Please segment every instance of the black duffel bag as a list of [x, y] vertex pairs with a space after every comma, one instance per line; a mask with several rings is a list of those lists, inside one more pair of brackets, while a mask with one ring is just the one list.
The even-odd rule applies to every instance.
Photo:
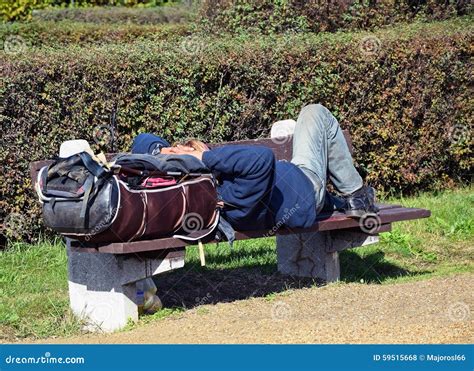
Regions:
[[[51, 165], [40, 170], [36, 186], [39, 197], [43, 205], [43, 216], [45, 225], [69, 238], [83, 241], [98, 242], [126, 242], [141, 239], [149, 239], [175, 235], [182, 238], [199, 239], [211, 233], [217, 225], [219, 220], [217, 193], [213, 177], [209, 174], [182, 173], [183, 171], [168, 172], [164, 175], [177, 177], [175, 184], [151, 189], [136, 187], [141, 181], [134, 181], [132, 187], [127, 180], [148, 177], [155, 174], [162, 174], [162, 171], [149, 168], [143, 169], [144, 156], [137, 156], [141, 169], [125, 168], [119, 165], [111, 168], [97, 162], [86, 151], [64, 159], [59, 159]], [[133, 155], [127, 157], [127, 164], [133, 164]], [[167, 156], [160, 159], [166, 162]]]

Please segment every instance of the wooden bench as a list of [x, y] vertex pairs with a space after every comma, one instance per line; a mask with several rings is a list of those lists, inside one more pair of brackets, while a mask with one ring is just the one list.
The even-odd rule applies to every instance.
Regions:
[[[67, 239], [69, 295], [71, 308], [74, 313], [86, 320], [90, 328], [111, 331], [124, 327], [129, 319], [136, 321], [139, 317], [136, 302], [136, 283], [141, 280], [165, 272], [183, 267], [186, 248], [191, 242], [173, 238], [162, 238], [153, 240], [103, 244], [85, 244]], [[379, 205], [381, 210], [373, 225], [367, 226], [338, 212], [320, 214], [312, 227], [305, 229], [291, 229], [283, 227], [277, 230], [247, 231], [236, 231], [236, 240], [241, 240], [276, 236], [276, 242], [279, 273], [302, 277], [311, 277], [329, 282], [338, 280], [340, 276], [339, 251], [366, 245], [378, 242], [378, 233], [390, 231], [393, 222], [430, 217], [430, 210], [403, 207], [399, 205]], [[216, 144], [209, 147], [239, 144], [267, 146], [271, 148], [278, 160], [290, 160], [292, 152], [291, 135], [285, 138], [260, 139]], [[30, 169], [33, 183], [40, 168], [52, 161], [40, 161], [31, 163]], [[343, 133], [352, 152], [352, 143], [348, 132]]]

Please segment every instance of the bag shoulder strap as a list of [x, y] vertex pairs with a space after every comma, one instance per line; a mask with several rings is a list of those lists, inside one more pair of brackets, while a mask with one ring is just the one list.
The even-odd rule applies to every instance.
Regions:
[[108, 174], [111, 174], [111, 172], [107, 170], [102, 166], [92, 159], [92, 158], [89, 154], [85, 152], [80, 152], [79, 155], [83, 161], [84, 165], [92, 174], [98, 178], [101, 178]]

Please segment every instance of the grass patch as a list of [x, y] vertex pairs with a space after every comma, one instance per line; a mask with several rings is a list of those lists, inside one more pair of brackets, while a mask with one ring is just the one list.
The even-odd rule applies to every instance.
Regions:
[[29, 337], [41, 338], [51, 336], [63, 336], [79, 332], [81, 325], [70, 312], [67, 287], [67, 259], [63, 244], [59, 241], [45, 242], [35, 245], [30, 245], [17, 243], [11, 245], [4, 251], [0, 251], [0, 295], [2, 299], [0, 303], [0, 340], [12, 340], [16, 338]]
[[[424, 193], [411, 198], [394, 197], [384, 201], [391, 203], [397, 203], [407, 207], [429, 208], [432, 212], [431, 218], [395, 223], [391, 232], [381, 234], [380, 243], [342, 252], [340, 256], [341, 264], [341, 279], [346, 282], [388, 283], [424, 278], [455, 273], [473, 272], [474, 268], [474, 187], [467, 187], [455, 190], [449, 190], [436, 193]], [[203, 272], [207, 270], [226, 270], [232, 268], [249, 268], [256, 267], [268, 274], [275, 272], [277, 263], [274, 238], [246, 241], [238, 241], [232, 250], [226, 244], [206, 246], [207, 267], [201, 268], [197, 248], [188, 248], [186, 266], [192, 265], [195, 270]]]
[[120, 332], [126, 332], [138, 327], [149, 323], [154, 321], [159, 320], [170, 317], [177, 316], [183, 312], [184, 312], [184, 308], [164, 308], [151, 315], [146, 315], [140, 317], [138, 322], [134, 322], [130, 318], [126, 326]]
[[[406, 206], [428, 208], [433, 212], [432, 218], [394, 224], [391, 232], [382, 234], [381, 243], [344, 252], [340, 256], [343, 282], [392, 283], [474, 271], [474, 237], [474, 197], [473, 186], [461, 189], [421, 195], [411, 198], [395, 198], [388, 201]], [[80, 333], [81, 324], [69, 313], [67, 286], [67, 260], [63, 243], [59, 240], [35, 245], [13, 244], [0, 253], [0, 336], [4, 342], [26, 337], [41, 338], [52, 336], [65, 336]], [[207, 310], [199, 305], [229, 300], [254, 296], [261, 296], [271, 302], [287, 289], [295, 286], [285, 286], [285, 281], [277, 287], [270, 284], [281, 279], [276, 275], [277, 263], [274, 238], [249, 241], [239, 241], [231, 248], [225, 243], [206, 246], [207, 267], [201, 267], [197, 248], [189, 248], [184, 269], [159, 276], [158, 287], [160, 298], [164, 290], [179, 292], [198, 307], [198, 315], [206, 314]], [[131, 324], [124, 330], [129, 330], [146, 323], [182, 313], [189, 305], [168, 306], [164, 300], [165, 308], [153, 315], [142, 317], [137, 324]], [[205, 286], [206, 284], [228, 296], [218, 297]], [[259, 291], [258, 286], [270, 285]]]
[[398, 280], [419, 279], [431, 276], [473, 271], [474, 242], [474, 194], [472, 186], [462, 189], [445, 191], [433, 194], [422, 194], [416, 197], [408, 198], [393, 198], [386, 201], [393, 203], [399, 203], [407, 207], [417, 207], [430, 209], [432, 214], [431, 218], [393, 224], [393, 231], [381, 234], [380, 244], [359, 248], [352, 251], [345, 251], [341, 255], [343, 279], [347, 281], [354, 281], [362, 279], [367, 282], [391, 283]]

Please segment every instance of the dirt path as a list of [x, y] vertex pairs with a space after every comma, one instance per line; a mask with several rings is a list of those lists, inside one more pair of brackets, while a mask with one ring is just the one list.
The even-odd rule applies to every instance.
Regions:
[[204, 305], [174, 317], [158, 320], [130, 331], [111, 334], [88, 335], [57, 339], [49, 339], [44, 342], [67, 343], [471, 343], [474, 339], [473, 298], [474, 274], [465, 274], [443, 278], [435, 278], [423, 281], [388, 285], [337, 284], [316, 288], [299, 289], [281, 294], [272, 299], [258, 298], [214, 305]]

